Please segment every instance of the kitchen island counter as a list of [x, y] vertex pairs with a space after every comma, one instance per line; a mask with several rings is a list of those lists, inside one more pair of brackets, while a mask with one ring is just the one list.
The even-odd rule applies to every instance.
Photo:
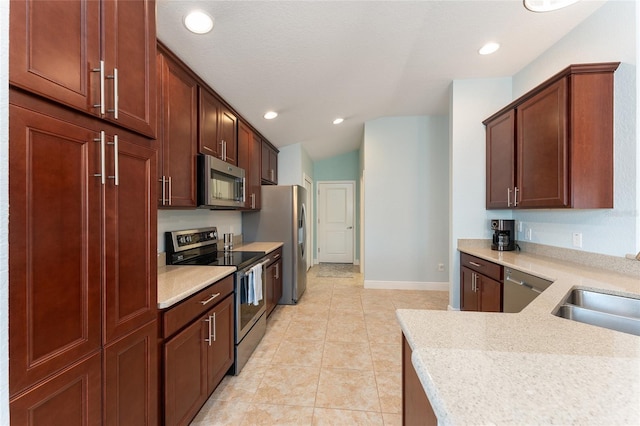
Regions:
[[535, 423], [640, 424], [640, 337], [556, 317], [552, 312], [572, 288], [597, 289], [616, 294], [625, 293], [640, 296], [640, 274], [624, 275], [540, 256], [513, 252], [496, 252], [484, 247], [467, 247], [459, 249], [469, 254], [552, 280], [553, 284], [520, 313], [496, 313], [416, 310], [397, 310], [397, 318], [412, 350], [412, 362], [440, 424], [530, 424]]

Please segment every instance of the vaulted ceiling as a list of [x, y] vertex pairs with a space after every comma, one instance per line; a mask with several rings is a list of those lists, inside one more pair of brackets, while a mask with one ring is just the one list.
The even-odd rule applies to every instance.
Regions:
[[[565, 9], [546, 13], [534, 13], [525, 9], [520, 0], [492, 1], [477, 0], [381, 1], [219, 1], [157, 0], [157, 36], [268, 139], [278, 147], [300, 143], [314, 161], [359, 149], [365, 121], [385, 116], [428, 115], [447, 114], [449, 106], [448, 89], [453, 79], [489, 78], [512, 76], [550, 47], [602, 5], [604, 1], [584, 0]], [[183, 17], [194, 8], [204, 11], [215, 19], [213, 31], [204, 35], [191, 34], [183, 25]], [[501, 49], [493, 55], [481, 56], [476, 51], [489, 40], [501, 43]], [[268, 109], [280, 113], [275, 120], [266, 121], [262, 116]], [[331, 124], [337, 116], [346, 120], [340, 125]]]

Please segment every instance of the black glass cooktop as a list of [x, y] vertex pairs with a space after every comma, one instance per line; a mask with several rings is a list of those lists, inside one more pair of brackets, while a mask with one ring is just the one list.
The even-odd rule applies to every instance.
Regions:
[[173, 254], [169, 262], [175, 265], [190, 265], [213, 266], [234, 266], [239, 270], [251, 264], [265, 255], [265, 252], [229, 251], [206, 250], [200, 249], [195, 249]]

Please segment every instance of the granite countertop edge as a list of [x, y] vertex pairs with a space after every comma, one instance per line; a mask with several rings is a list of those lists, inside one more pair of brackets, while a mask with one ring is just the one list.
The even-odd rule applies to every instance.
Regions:
[[589, 423], [640, 424], [640, 337], [588, 325], [557, 317], [551, 313], [573, 287], [595, 289], [614, 294], [625, 294], [640, 298], [640, 278], [521, 252], [496, 252], [487, 247], [458, 247], [460, 251], [509, 267], [552, 280], [553, 284], [520, 313], [496, 313], [416, 310], [404, 309], [395, 312], [412, 351], [412, 362], [440, 424]]

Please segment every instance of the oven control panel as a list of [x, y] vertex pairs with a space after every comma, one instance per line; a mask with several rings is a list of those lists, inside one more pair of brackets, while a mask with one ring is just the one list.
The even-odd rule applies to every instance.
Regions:
[[207, 228], [195, 230], [187, 230], [168, 232], [167, 235], [167, 243], [172, 245], [170, 248], [167, 244], [167, 250], [175, 252], [197, 247], [200, 247], [217, 243], [218, 238], [217, 227], [210, 227], [212, 228]]

